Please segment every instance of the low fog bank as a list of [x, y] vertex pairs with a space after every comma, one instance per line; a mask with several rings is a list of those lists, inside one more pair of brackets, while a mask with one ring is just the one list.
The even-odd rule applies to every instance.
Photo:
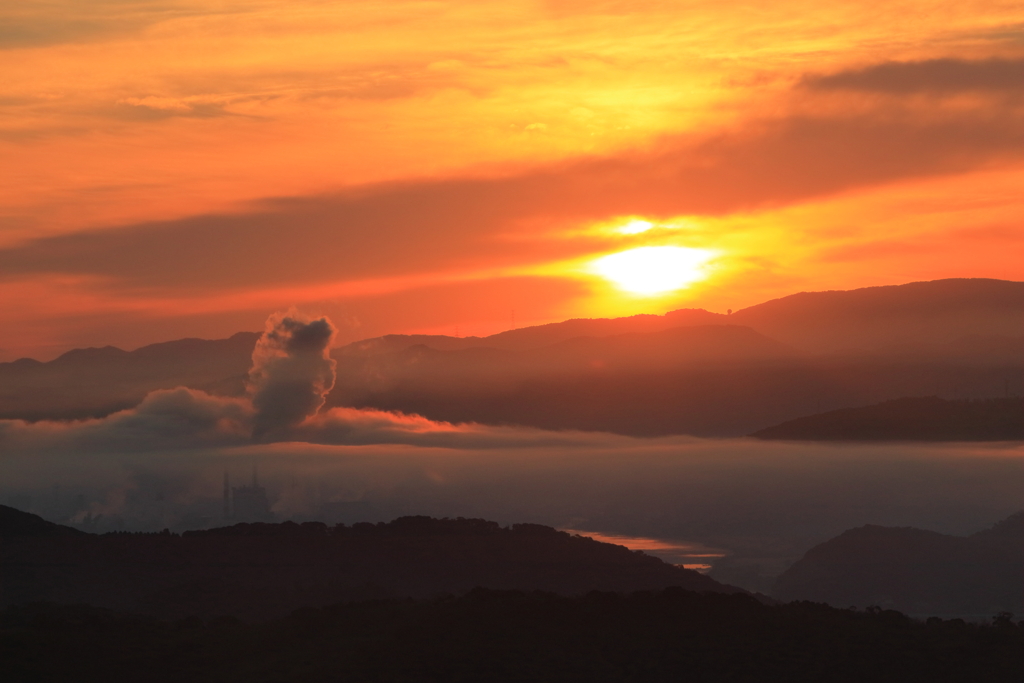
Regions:
[[243, 485], [266, 491], [267, 520], [383, 521], [410, 514], [491, 519], [502, 523], [533, 522], [562, 528], [683, 541], [726, 551], [725, 558], [715, 559], [712, 575], [760, 589], [811, 546], [860, 525], [911, 526], [955, 534], [973, 533], [1024, 507], [1024, 448], [1020, 444], [968, 445], [831, 445], [681, 438], [646, 440], [595, 434], [561, 434], [562, 444], [527, 447], [447, 448], [401, 445], [320, 445], [296, 442], [166, 450], [105, 452], [41, 451], [6, 453], [0, 460], [0, 502], [91, 531], [202, 528], [256, 520], [225, 501], [225, 474], [231, 490]]

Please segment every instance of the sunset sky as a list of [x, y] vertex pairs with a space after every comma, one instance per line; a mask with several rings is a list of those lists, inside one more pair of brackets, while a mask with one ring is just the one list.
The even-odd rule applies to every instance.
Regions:
[[124, 348], [189, 336], [213, 338], [261, 328], [269, 313], [293, 307], [334, 320], [340, 343], [391, 332], [487, 335], [507, 328], [577, 317], [608, 317], [695, 307], [723, 312], [804, 290], [842, 289], [952, 277], [1024, 278], [1024, 5], [1019, 0], [858, 2], [609, 0], [373, 1], [28, 0], [0, 5], [0, 362], [28, 355], [45, 361], [73, 347], [115, 345]]

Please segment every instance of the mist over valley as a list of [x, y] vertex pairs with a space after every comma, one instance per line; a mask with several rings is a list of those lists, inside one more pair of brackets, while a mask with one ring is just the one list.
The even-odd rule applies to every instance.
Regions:
[[[978, 443], [926, 441], [950, 438], [927, 427], [948, 422], [925, 416], [915, 442], [857, 442], [856, 432], [838, 441], [768, 441], [732, 436], [776, 420], [806, 415], [798, 406], [879, 396], [955, 377], [960, 398], [929, 400], [983, 411], [1009, 400], [1009, 428], [1016, 429], [1013, 393], [1024, 364], [1011, 353], [1019, 283], [945, 281], [858, 292], [800, 295], [764, 306], [791, 311], [819, 299], [834, 315], [830, 325], [872, 329], [861, 309], [842, 306], [856, 296], [889, 303], [879, 310], [922, 309], [890, 336], [860, 334], [872, 344], [842, 351], [822, 342], [813, 353], [733, 323], [755, 315], [740, 311], [705, 324], [713, 314], [695, 311], [613, 320], [582, 320], [507, 332], [489, 340], [387, 336], [331, 350], [331, 322], [292, 314], [273, 317], [257, 344], [248, 333], [217, 342], [185, 340], [132, 351], [83, 350], [44, 364], [21, 361], [0, 366], [5, 376], [70, 398], [50, 419], [0, 421], [0, 502], [90, 532], [208, 529], [243, 521], [381, 522], [409, 515], [480, 518], [504, 524], [531, 523], [609, 536], [680, 564], [699, 566], [724, 582], [769, 594], [776, 578], [813, 546], [863, 524], [918, 528], [955, 535], [974, 534], [1024, 507], [1021, 443], [982, 425]], [[968, 326], [956, 327], [957, 309], [923, 304], [959, 291], [976, 313]], [[145, 386], [149, 392], [140, 403], [110, 413], [100, 402], [122, 390], [122, 401]], [[813, 306], [801, 318], [788, 314], [790, 328], [812, 329], [822, 312]], [[84, 420], [53, 420], [67, 410], [97, 414]], [[879, 439], [861, 424], [862, 440]], [[6, 410], [18, 412], [12, 391]], [[422, 405], [420, 415], [401, 406]]]

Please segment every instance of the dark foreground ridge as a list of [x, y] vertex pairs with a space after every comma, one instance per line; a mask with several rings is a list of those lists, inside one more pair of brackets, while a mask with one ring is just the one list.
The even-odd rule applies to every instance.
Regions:
[[545, 591], [574, 596], [593, 590], [620, 591], [648, 590], [676, 586], [698, 591], [743, 592], [736, 588], [639, 552], [534, 524], [519, 524], [506, 528], [485, 520], [403, 517], [388, 523], [327, 526], [321, 523], [244, 524], [178, 535], [169, 533], [57, 533], [62, 527], [9, 507], [0, 506], [0, 606], [46, 601], [67, 604], [78, 603], [169, 618], [226, 615], [255, 620], [285, 615], [300, 607], [319, 607], [341, 601], [375, 598], [427, 598], [442, 594], [461, 594], [476, 587]]
[[796, 419], [755, 432], [751, 436], [762, 439], [835, 441], [840, 440], [861, 441], [888, 440], [951, 441], [995, 441], [1024, 439], [1024, 397], [993, 398], [978, 400], [948, 400], [932, 396], [900, 398], [869, 406], [835, 410]]
[[838, 606], [860, 606], [877, 605], [919, 615], [951, 615], [984, 618], [1001, 611], [1024, 613], [1024, 514], [1023, 510], [987, 529], [967, 537], [959, 537], [913, 528], [895, 528], [870, 525], [850, 530], [813, 548], [778, 578], [772, 595], [783, 600], [815, 600]]
[[298, 610], [283, 619], [247, 625], [230, 618], [188, 618], [172, 622], [85, 607], [38, 604], [9, 608], [0, 614], [0, 654], [6, 682], [99, 681], [295, 683], [330, 681], [427, 682], [670, 682], [905, 683], [909, 681], [1016, 683], [1024, 678], [1024, 624], [1003, 613], [986, 626], [939, 619], [917, 622], [896, 611], [873, 609], [861, 612], [808, 603], [767, 606], [748, 596], [668, 590], [627, 595], [594, 592], [576, 599], [536, 592], [475, 590], [461, 597], [358, 602]]

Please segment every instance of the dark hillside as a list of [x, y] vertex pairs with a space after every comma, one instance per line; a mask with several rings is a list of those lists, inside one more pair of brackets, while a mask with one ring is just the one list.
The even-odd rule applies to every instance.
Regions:
[[809, 550], [806, 555], [780, 576], [773, 591], [775, 597], [785, 600], [815, 600], [838, 606], [856, 605], [861, 607], [876, 605], [915, 614], [985, 617], [1000, 611], [1024, 613], [1024, 512], [1020, 512], [986, 530], [968, 537], [959, 537], [911, 528], [893, 528], [870, 525], [850, 530]]
[[85, 532], [65, 526], [47, 521], [36, 515], [28, 513], [6, 506], [0, 505], [0, 539], [9, 539], [17, 537], [84, 536]]
[[[541, 349], [515, 351], [481, 348], [442, 352], [419, 345], [397, 353], [339, 357], [338, 381], [326, 404], [417, 413], [436, 420], [493, 424], [518, 424], [550, 429], [596, 430], [643, 436], [668, 434], [739, 435], [750, 431], [745, 426], [770, 424], [774, 416], [794, 414], [790, 401], [814, 403], [806, 394], [822, 382], [790, 349], [743, 326], [707, 325], [607, 337], [578, 337]], [[797, 391], [784, 390], [787, 400], [778, 400], [779, 384], [801, 386]]]
[[[516, 424], [549, 429], [597, 430], [639, 436], [686, 434], [701, 436], [740, 436], [825, 409], [861, 406], [901, 396], [947, 391], [987, 396], [1024, 388], [1024, 366], [966, 367], [938, 362], [773, 358], [769, 346], [745, 360], [739, 353], [726, 362], [727, 347], [718, 358], [651, 353], [639, 343], [635, 354], [587, 355], [592, 347], [606, 346], [606, 340], [573, 340], [555, 348], [519, 353], [486, 348], [446, 353], [423, 347], [365, 358], [345, 358], [339, 365], [339, 379], [326, 404], [417, 413], [438, 421]], [[704, 328], [681, 328], [681, 333]], [[745, 330], [721, 325], [720, 329]]]
[[650, 682], [737, 683], [963, 683], [969, 681], [1017, 683], [1024, 677], [1024, 625], [1002, 615], [986, 626], [934, 619], [922, 624], [894, 611], [873, 610], [861, 612], [808, 603], [767, 606], [745, 595], [701, 594], [673, 588], [625, 595], [597, 592], [573, 599], [546, 593], [475, 590], [464, 596], [426, 601], [372, 601], [301, 610], [269, 623], [243, 624], [231, 619], [189, 618], [170, 623], [91, 608], [35, 604], [0, 611], [0, 653], [6, 682], [114, 681], [251, 683], [390, 682], [584, 683]]
[[1016, 397], [973, 400], [947, 400], [933, 396], [901, 398], [866, 407], [841, 409], [795, 419], [755, 432], [752, 436], [763, 439], [798, 440], [863, 440], [979, 441], [1024, 440], [1024, 398]]
[[428, 597], [445, 593], [459, 594], [478, 586], [502, 589], [543, 590], [572, 595], [594, 590], [624, 591], [679, 586], [694, 590], [739, 592], [698, 573], [625, 548], [531, 524], [502, 528], [496, 523], [470, 519], [440, 520], [424, 517], [404, 517], [389, 523], [328, 526], [321, 523], [242, 524], [213, 530], [172, 533], [38, 536], [5, 536], [0, 539], [1, 605], [45, 601], [77, 603], [164, 616], [231, 614], [251, 619], [282, 615], [300, 607], [319, 606], [353, 598]]

